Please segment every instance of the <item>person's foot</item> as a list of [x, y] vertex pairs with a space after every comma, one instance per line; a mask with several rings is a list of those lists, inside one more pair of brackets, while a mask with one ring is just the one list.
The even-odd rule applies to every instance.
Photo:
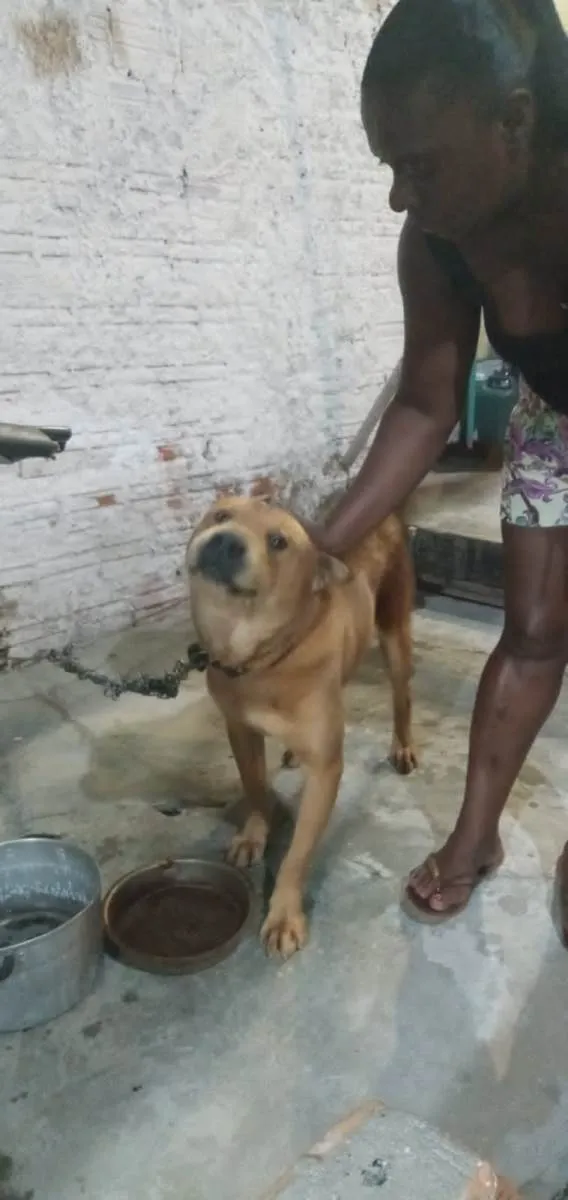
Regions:
[[499, 835], [475, 848], [460, 843], [454, 833], [439, 852], [428, 857], [423, 864], [411, 872], [406, 884], [405, 898], [412, 911], [411, 915], [420, 919], [443, 920], [457, 915], [466, 907], [476, 886], [499, 868], [503, 860], [504, 854]]
[[489, 1163], [481, 1162], [478, 1167], [473, 1178], [469, 1184], [466, 1195], [465, 1200], [521, 1200], [520, 1194], [514, 1184], [509, 1179], [496, 1175]]

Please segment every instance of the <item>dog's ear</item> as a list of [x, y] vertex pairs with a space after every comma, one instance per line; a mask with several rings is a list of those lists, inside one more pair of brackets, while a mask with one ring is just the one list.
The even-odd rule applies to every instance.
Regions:
[[253, 481], [249, 491], [249, 497], [260, 501], [267, 504], [274, 503], [276, 496], [276, 484], [268, 477], [261, 477]]
[[324, 552], [319, 552], [317, 559], [316, 568], [313, 581], [313, 590], [317, 592], [325, 589], [329, 587], [333, 584], [345, 584], [353, 577], [348, 566], [338, 558]]
[[225, 485], [223, 484], [215, 490], [215, 503], [217, 503], [236, 498], [239, 494], [237, 488], [229, 484]]

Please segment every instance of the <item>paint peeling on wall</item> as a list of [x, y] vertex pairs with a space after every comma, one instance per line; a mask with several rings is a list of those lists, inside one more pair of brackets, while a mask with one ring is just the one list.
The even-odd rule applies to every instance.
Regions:
[[107, 5], [105, 12], [105, 27], [112, 65], [117, 66], [128, 66], [129, 60], [126, 42], [119, 7], [116, 1]]
[[17, 612], [17, 606], [15, 602], [7, 598], [3, 590], [0, 587], [0, 671], [4, 670], [9, 664], [11, 656], [10, 633], [10, 625]]
[[15, 35], [26, 55], [36, 76], [50, 78], [77, 70], [81, 66], [82, 58], [79, 41], [79, 28], [76, 21], [63, 11], [47, 11], [36, 19], [15, 19], [14, 24]]

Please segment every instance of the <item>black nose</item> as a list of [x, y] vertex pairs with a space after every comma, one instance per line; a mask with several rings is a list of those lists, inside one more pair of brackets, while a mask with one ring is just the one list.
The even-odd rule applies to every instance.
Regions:
[[246, 553], [246, 546], [238, 535], [229, 531], [221, 531], [216, 533], [202, 546], [197, 559], [197, 568], [204, 575], [216, 582], [227, 585], [233, 583], [237, 574], [244, 564]]

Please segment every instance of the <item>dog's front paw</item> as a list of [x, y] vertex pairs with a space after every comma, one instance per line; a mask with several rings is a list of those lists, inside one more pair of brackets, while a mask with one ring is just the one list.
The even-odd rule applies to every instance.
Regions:
[[251, 817], [246, 823], [242, 831], [234, 836], [226, 853], [226, 858], [229, 863], [240, 868], [247, 868], [252, 866], [262, 859], [265, 851], [268, 831], [267, 823], [261, 818]]
[[394, 742], [391, 751], [390, 760], [396, 771], [401, 775], [409, 775], [418, 765], [418, 758], [413, 745], [403, 746], [398, 742]]
[[268, 955], [286, 960], [298, 951], [304, 948], [308, 939], [308, 921], [300, 906], [293, 906], [285, 902], [281, 903], [271, 904], [268, 915], [262, 927], [260, 937], [265, 950]]
[[236, 835], [232, 840], [226, 852], [226, 859], [228, 863], [239, 868], [249, 868], [261, 860], [264, 854], [265, 844], [262, 839], [254, 839], [240, 835]]

